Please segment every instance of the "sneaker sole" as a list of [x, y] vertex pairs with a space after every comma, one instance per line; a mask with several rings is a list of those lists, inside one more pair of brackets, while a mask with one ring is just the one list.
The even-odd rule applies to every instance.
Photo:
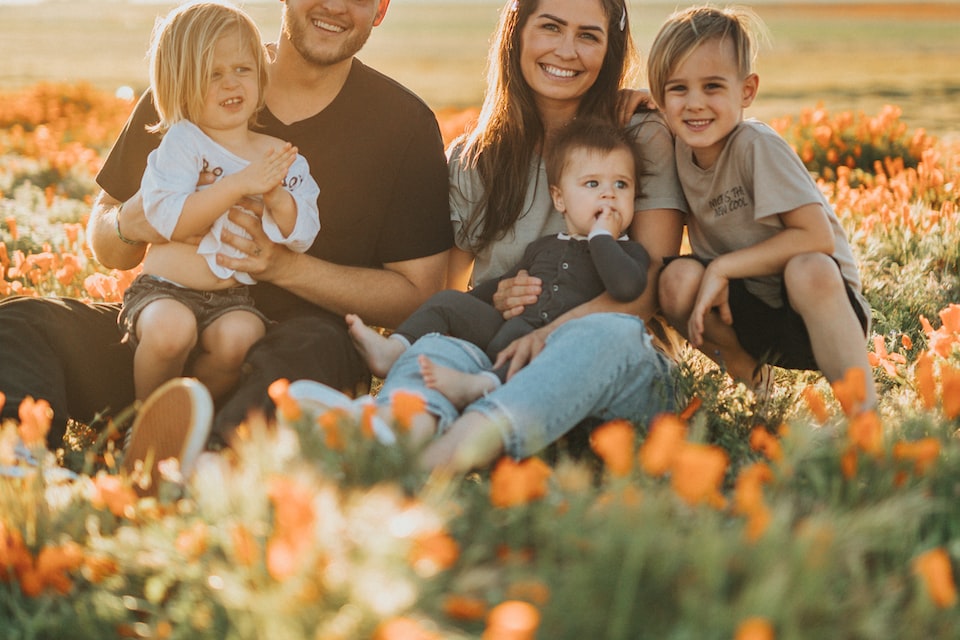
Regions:
[[156, 463], [171, 458], [179, 460], [181, 475], [185, 478], [189, 476], [198, 456], [203, 450], [210, 432], [213, 416], [213, 401], [206, 387], [194, 378], [176, 378], [158, 387], [143, 403], [132, 426], [131, 439], [124, 452], [122, 468], [129, 475], [135, 468], [138, 461], [148, 465], [152, 480], [151, 490], [155, 491], [160, 476]]

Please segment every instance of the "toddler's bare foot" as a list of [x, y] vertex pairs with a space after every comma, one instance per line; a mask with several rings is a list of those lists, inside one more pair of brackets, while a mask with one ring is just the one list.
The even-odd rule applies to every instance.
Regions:
[[494, 377], [480, 373], [467, 373], [437, 364], [424, 355], [420, 355], [418, 360], [422, 377], [427, 387], [438, 391], [448, 399], [456, 408], [461, 410], [480, 397], [499, 386]]
[[372, 328], [364, 324], [362, 320], [356, 314], [347, 314], [345, 318], [349, 333], [362, 357], [363, 357], [372, 374], [381, 378], [385, 377], [394, 363], [407, 347], [402, 341], [385, 337]]

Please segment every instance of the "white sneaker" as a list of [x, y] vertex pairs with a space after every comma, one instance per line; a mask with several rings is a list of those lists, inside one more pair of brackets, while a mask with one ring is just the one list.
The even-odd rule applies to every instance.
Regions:
[[[331, 409], [341, 409], [358, 420], [362, 419], [364, 406], [374, 404], [374, 399], [368, 394], [355, 399], [351, 398], [345, 394], [322, 383], [311, 380], [297, 380], [289, 385], [288, 395], [296, 401], [302, 409], [319, 414]], [[396, 444], [396, 437], [394, 433], [386, 423], [377, 413], [373, 413], [371, 423], [374, 434], [378, 441], [386, 445]]]
[[204, 448], [210, 433], [214, 411], [213, 401], [206, 387], [194, 378], [175, 378], [158, 387], [143, 403], [127, 435], [123, 451], [122, 470], [129, 475], [141, 464], [150, 474], [150, 483], [142, 488], [148, 495], [156, 495], [160, 478], [159, 463], [172, 457], [178, 461], [181, 476], [186, 479], [192, 472], [197, 458]]

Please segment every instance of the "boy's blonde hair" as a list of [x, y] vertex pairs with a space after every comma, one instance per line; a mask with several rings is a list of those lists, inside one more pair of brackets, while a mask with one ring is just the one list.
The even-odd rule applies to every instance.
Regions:
[[150, 130], [162, 133], [175, 123], [182, 120], [196, 121], [202, 113], [212, 71], [214, 50], [218, 40], [237, 31], [243, 46], [248, 47], [254, 58], [259, 85], [258, 103], [251, 124], [264, 103], [264, 91], [267, 80], [265, 51], [259, 30], [251, 18], [241, 9], [225, 2], [204, 0], [197, 2], [188, 2], [174, 9], [154, 26], [149, 53], [151, 87], [154, 101], [160, 120]]
[[700, 45], [707, 41], [729, 39], [732, 44], [741, 80], [751, 74], [756, 56], [756, 45], [767, 38], [766, 30], [761, 19], [751, 9], [735, 6], [721, 8], [710, 5], [692, 7], [673, 13], [661, 27], [652, 44], [648, 58], [648, 80], [652, 97], [657, 104], [663, 105], [665, 88], [671, 73]]

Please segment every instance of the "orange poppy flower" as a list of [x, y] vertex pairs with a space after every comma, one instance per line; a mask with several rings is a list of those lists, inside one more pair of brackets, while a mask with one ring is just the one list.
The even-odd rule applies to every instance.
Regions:
[[913, 570], [922, 580], [930, 597], [937, 606], [943, 608], [949, 607], [955, 604], [957, 600], [957, 591], [953, 575], [951, 560], [946, 551], [941, 548], [937, 548], [927, 551], [913, 560]]
[[138, 499], [134, 489], [120, 476], [100, 472], [92, 479], [94, 487], [94, 493], [91, 499], [91, 504], [98, 509], [107, 508], [114, 516], [130, 518], [134, 515], [133, 509]]
[[85, 555], [81, 571], [85, 579], [94, 584], [98, 584], [106, 578], [117, 574], [119, 567], [116, 561], [106, 556], [97, 556]]
[[896, 366], [898, 364], [905, 364], [907, 359], [901, 354], [892, 354], [888, 353], [885, 343], [885, 338], [881, 335], [876, 335], [873, 340], [874, 346], [874, 351], [868, 353], [868, 358], [869, 364], [873, 367], [881, 366], [889, 376], [894, 377], [899, 376]]
[[775, 640], [775, 632], [773, 626], [766, 618], [760, 617], [750, 617], [741, 621], [735, 632], [734, 640]]
[[741, 471], [736, 480], [734, 492], [734, 511], [748, 517], [745, 533], [748, 541], [755, 541], [763, 534], [773, 517], [763, 498], [763, 484], [772, 480], [773, 476], [769, 467], [763, 463], [755, 463]]
[[6, 398], [5, 394], [1, 391], [0, 392], [0, 410], [2, 410], [5, 405]]
[[847, 479], [851, 479], [856, 475], [858, 467], [858, 461], [857, 452], [853, 447], [849, 447], [842, 455], [840, 459], [840, 465], [843, 476]]
[[19, 408], [19, 417], [20, 423], [18, 429], [19, 434], [24, 443], [28, 447], [45, 446], [46, 436], [49, 430], [53, 416], [53, 412], [48, 402], [42, 399], [36, 401], [28, 395], [22, 401]]
[[918, 475], [922, 475], [936, 462], [940, 454], [940, 441], [932, 436], [911, 442], [902, 441], [895, 444], [892, 452], [895, 459], [914, 462], [914, 472]]
[[258, 548], [256, 540], [248, 528], [241, 524], [237, 524], [230, 529], [230, 537], [232, 545], [232, 555], [234, 560], [242, 566], [249, 567], [253, 566], [256, 561]]
[[19, 236], [16, 218], [11, 215], [6, 217], [5, 220], [7, 226], [11, 237], [11, 240], [16, 241], [19, 239]]
[[912, 350], [914, 345], [912, 340], [910, 336], [904, 333], [901, 337], [901, 343], [904, 348], [908, 350]]
[[802, 396], [808, 407], [816, 420], [821, 424], [825, 424], [830, 417], [830, 413], [820, 392], [812, 385], [807, 385], [802, 391]]
[[533, 640], [540, 623], [540, 613], [534, 605], [521, 601], [506, 601], [493, 608], [487, 618], [487, 625], [481, 640]]
[[693, 443], [684, 443], [677, 454], [672, 467], [671, 485], [676, 493], [690, 504], [705, 503], [720, 509], [726, 505], [726, 501], [719, 490], [724, 478], [728, 462], [728, 456], [724, 450], [716, 446]]
[[751, 432], [749, 439], [750, 446], [752, 450], [760, 452], [769, 460], [776, 462], [781, 460], [783, 456], [782, 446], [780, 440], [776, 435], [772, 434], [762, 425], [757, 425]]
[[505, 456], [499, 460], [491, 474], [490, 483], [490, 500], [494, 506], [504, 508], [528, 503], [541, 498], [546, 495], [548, 487], [548, 480], [552, 473], [550, 467], [539, 458], [533, 457], [517, 462]]
[[421, 395], [411, 392], [397, 391], [391, 398], [391, 405], [394, 417], [399, 427], [407, 431], [412, 427], [413, 421], [417, 416], [426, 412], [426, 401]]
[[21, 574], [33, 565], [33, 558], [25, 544], [21, 532], [17, 529], [8, 529], [2, 521], [0, 521], [0, 581], [6, 581], [9, 577], [11, 571], [17, 575]]
[[539, 606], [543, 606], [547, 604], [550, 598], [550, 589], [545, 583], [539, 580], [522, 580], [511, 584], [507, 589], [506, 596], [511, 600], [522, 600]]
[[834, 393], [846, 416], [852, 416], [858, 413], [866, 397], [866, 374], [862, 369], [854, 367], [847, 370], [843, 378], [831, 383]]
[[881, 455], [883, 451], [883, 432], [879, 417], [875, 411], [867, 411], [851, 419], [848, 428], [848, 437], [852, 445], [862, 451], [875, 456]]
[[915, 366], [915, 383], [920, 399], [925, 409], [933, 409], [936, 405], [936, 384], [934, 378], [934, 368], [933, 359], [929, 352], [925, 352], [918, 357]]
[[633, 467], [633, 462], [635, 446], [635, 431], [632, 424], [626, 420], [612, 420], [595, 429], [590, 436], [590, 446], [603, 461], [612, 476], [621, 477], [628, 475]]
[[639, 461], [644, 471], [650, 475], [659, 476], [669, 471], [678, 452], [685, 441], [687, 429], [686, 424], [673, 415], [665, 414], [655, 418], [651, 426], [639, 453]]
[[346, 416], [346, 412], [342, 409], [330, 409], [317, 417], [317, 422], [324, 434], [325, 438], [325, 445], [330, 449], [336, 451], [341, 451], [345, 449], [346, 445], [340, 429], [341, 420]]
[[267, 543], [267, 568], [271, 576], [279, 582], [288, 578], [301, 568], [304, 555], [310, 548], [316, 516], [314, 508], [312, 491], [310, 487], [290, 477], [272, 477], [268, 482], [268, 494], [274, 506], [274, 528], [273, 535]]
[[442, 608], [445, 615], [453, 619], [468, 621], [477, 621], [483, 619], [487, 612], [487, 605], [486, 601], [480, 598], [456, 594], [446, 595], [443, 601]]
[[409, 553], [409, 562], [420, 576], [428, 577], [452, 567], [456, 562], [459, 556], [459, 545], [450, 535], [442, 531], [435, 531], [415, 538]]
[[738, 475], [735, 483], [734, 494], [734, 508], [735, 512], [745, 515], [749, 514], [755, 510], [764, 506], [763, 493], [763, 486], [774, 478], [771, 470], [765, 463], [759, 462], [743, 468]]
[[941, 384], [941, 396], [944, 415], [949, 419], [953, 419], [960, 415], [960, 370], [946, 363], [942, 363], [940, 368]]
[[953, 347], [960, 337], [960, 305], [952, 304], [939, 313], [942, 324], [940, 328], [935, 331], [927, 319], [921, 315], [920, 320], [923, 330], [928, 339], [929, 350], [945, 358], [949, 357]]
[[373, 635], [372, 640], [441, 640], [439, 635], [433, 632], [424, 629], [420, 623], [413, 619], [405, 617], [396, 617], [379, 624]]
[[282, 378], [276, 380], [268, 386], [268, 395], [277, 407], [277, 411], [282, 418], [289, 422], [294, 422], [298, 420], [302, 417], [302, 410], [298, 402], [289, 396], [289, 380]]
[[361, 434], [368, 440], [373, 439], [375, 435], [373, 424], [373, 420], [377, 413], [378, 409], [377, 405], [371, 403], [363, 405], [362, 412], [360, 420], [361, 424]]
[[205, 522], [197, 520], [194, 524], [178, 533], [175, 543], [175, 547], [182, 555], [191, 560], [195, 560], [201, 556], [207, 549], [208, 537], [208, 529]]

